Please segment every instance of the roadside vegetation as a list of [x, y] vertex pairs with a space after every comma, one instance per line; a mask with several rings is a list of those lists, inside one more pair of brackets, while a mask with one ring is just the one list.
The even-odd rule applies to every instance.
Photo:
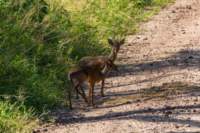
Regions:
[[68, 102], [66, 96], [67, 90], [70, 86], [66, 76], [69, 68], [79, 59], [84, 56], [106, 54], [110, 51], [107, 42], [107, 37], [118, 37], [125, 36], [129, 34], [133, 34], [138, 30], [137, 27], [140, 22], [145, 21], [173, 0], [112, 0], [108, 1], [104, 0], [54, 0], [0, 0], [0, 82], [0, 132], [30, 132], [37, 124], [37, 117], [45, 110], [51, 109], [63, 106], [67, 108]]

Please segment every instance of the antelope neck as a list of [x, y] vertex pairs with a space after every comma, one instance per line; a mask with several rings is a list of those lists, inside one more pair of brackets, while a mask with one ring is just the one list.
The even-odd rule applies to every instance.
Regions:
[[109, 56], [109, 59], [114, 62], [114, 60], [115, 60], [117, 55], [114, 51], [113, 48]]
[[101, 72], [104, 76], [105, 75], [108, 73], [108, 66], [106, 64], [105, 66]]

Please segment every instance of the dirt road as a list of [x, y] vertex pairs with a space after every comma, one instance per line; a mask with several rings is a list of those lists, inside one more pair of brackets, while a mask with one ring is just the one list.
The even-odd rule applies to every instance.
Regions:
[[[49, 125], [40, 131], [51, 133], [136, 133], [200, 133], [200, 0], [177, 0], [174, 4], [162, 10], [159, 14], [155, 16], [148, 22], [141, 25], [141, 32], [133, 36], [129, 36], [126, 43], [120, 51], [117, 63], [120, 67], [120, 73], [106, 80], [105, 97], [96, 96], [95, 100], [98, 108], [93, 109], [77, 104], [73, 112], [60, 111], [55, 114], [56, 118], [56, 124]], [[96, 89], [96, 95], [99, 95], [99, 89]]]

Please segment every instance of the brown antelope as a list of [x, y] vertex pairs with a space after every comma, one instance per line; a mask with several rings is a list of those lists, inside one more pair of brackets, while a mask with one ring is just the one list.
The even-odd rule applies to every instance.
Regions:
[[[92, 105], [94, 106], [93, 98], [94, 94], [94, 89], [95, 83], [96, 83], [102, 80], [105, 80], [107, 73], [112, 69], [117, 70], [117, 66], [110, 60], [106, 60], [108, 61], [105, 61], [105, 66], [102, 71], [99, 71], [99, 67], [98, 69], [99, 64], [98, 63], [95, 65], [91, 67], [83, 67], [85, 68], [76, 67], [71, 70], [68, 75], [68, 77], [72, 83], [76, 92], [82, 96], [86, 103], [88, 103], [88, 105]], [[88, 99], [87, 99], [84, 91], [81, 85], [85, 82], [88, 82], [89, 86], [89, 94]], [[72, 108], [71, 99], [71, 93], [69, 93], [69, 98], [70, 108]]]
[[[124, 38], [120, 40], [113, 39], [109, 38], [108, 41], [108, 42], [110, 45], [112, 49], [110, 55], [106, 56], [100, 56], [92, 57], [90, 56], [84, 57], [78, 62], [78, 66], [83, 69], [88, 67], [93, 68], [94, 68], [99, 71], [102, 71], [104, 69], [105, 65], [108, 60], [112, 61], [113, 64], [115, 60], [116, 60], [118, 52], [119, 52], [120, 48], [121, 45], [124, 44], [125, 40]], [[104, 96], [104, 85], [105, 81], [106, 80], [102, 79], [101, 86], [101, 96]]]

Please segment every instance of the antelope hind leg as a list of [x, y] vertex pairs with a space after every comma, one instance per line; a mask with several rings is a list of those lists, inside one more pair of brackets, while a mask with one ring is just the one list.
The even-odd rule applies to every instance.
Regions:
[[104, 97], [105, 96], [104, 93], [104, 86], [105, 80], [102, 80], [101, 87], [101, 96]]

